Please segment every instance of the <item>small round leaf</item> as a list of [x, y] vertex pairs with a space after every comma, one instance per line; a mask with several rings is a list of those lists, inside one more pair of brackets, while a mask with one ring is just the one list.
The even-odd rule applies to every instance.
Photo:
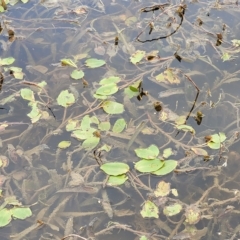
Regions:
[[149, 200], [147, 200], [144, 204], [142, 209], [141, 212], [140, 212], [143, 218], [158, 218], [159, 210], [157, 206], [152, 202]]
[[103, 108], [106, 113], [111, 114], [119, 114], [123, 113], [124, 109], [124, 108], [123, 104], [121, 104], [116, 102], [110, 101], [105, 101], [102, 105]]
[[107, 185], [112, 186], [118, 186], [124, 184], [125, 182], [128, 178], [124, 173], [123, 175], [115, 176], [110, 176], [108, 179]]
[[180, 204], [176, 203], [174, 204], [173, 204], [169, 206], [164, 207], [163, 212], [166, 216], [172, 216], [176, 215], [181, 212], [182, 208], [182, 206]]
[[178, 161], [172, 160], [165, 160], [164, 163], [163, 167], [154, 172], [151, 172], [154, 174], [160, 176], [166, 175], [170, 173], [176, 168], [178, 163], [176, 162]]
[[9, 210], [5, 208], [2, 208], [4, 209], [0, 210], [0, 227], [3, 227], [9, 224], [10, 223], [12, 218], [11, 217], [11, 210]]
[[103, 60], [96, 59], [94, 58], [90, 58], [92, 59], [87, 59], [85, 62], [86, 66], [90, 68], [95, 68], [103, 66], [106, 62]]
[[58, 148], [64, 149], [68, 148], [71, 144], [71, 142], [69, 141], [62, 141], [58, 144]]
[[22, 207], [22, 208], [17, 207], [12, 209], [11, 208], [12, 215], [15, 219], [16, 218], [23, 220], [27, 218], [28, 217], [32, 216], [32, 212], [30, 208]]
[[164, 162], [158, 159], [148, 160], [144, 159], [139, 161], [135, 164], [135, 169], [139, 171], [139, 172], [146, 173], [150, 173], [156, 171], [163, 166]]
[[115, 123], [112, 130], [114, 133], [121, 133], [124, 129], [126, 127], [126, 123], [124, 119], [122, 118], [120, 119], [118, 119]]
[[159, 154], [159, 150], [157, 146], [155, 145], [151, 145], [147, 148], [143, 148], [135, 149], [135, 151], [136, 155], [140, 158], [147, 159], [155, 159]]
[[67, 90], [63, 90], [59, 95], [57, 99], [57, 101], [60, 106], [66, 107], [70, 106], [75, 102], [75, 98], [74, 95]]
[[106, 96], [111, 95], [117, 92], [118, 90], [118, 88], [116, 84], [114, 83], [109, 83], [111, 84], [107, 84], [102, 86], [96, 90], [96, 94], [99, 95], [101, 95]]
[[74, 70], [71, 74], [71, 78], [76, 79], [74, 80], [78, 80], [84, 77], [84, 72], [81, 70]]
[[116, 176], [124, 174], [128, 172], [130, 168], [129, 167], [127, 164], [119, 162], [108, 162], [110, 163], [106, 163], [102, 165], [101, 165], [100, 169], [104, 171], [105, 173], [109, 175]]

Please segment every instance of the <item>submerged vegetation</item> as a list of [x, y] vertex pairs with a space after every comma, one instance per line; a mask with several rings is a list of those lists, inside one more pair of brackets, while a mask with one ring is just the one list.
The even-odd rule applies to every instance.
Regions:
[[240, 73], [237, 60], [240, 50], [240, 39], [238, 35], [239, 11], [238, 1], [233, 0], [201, 2], [192, 0], [166, 2], [97, 0], [79, 1], [13, 1], [2, 0], [0, 9], [1, 15], [0, 102], [1, 153], [0, 158], [0, 239], [139, 239], [143, 240], [152, 239], [229, 239], [234, 240], [240, 238], [240, 227], [238, 206], [240, 198], [240, 186], [238, 142], [240, 133], [239, 120], [239, 87]]

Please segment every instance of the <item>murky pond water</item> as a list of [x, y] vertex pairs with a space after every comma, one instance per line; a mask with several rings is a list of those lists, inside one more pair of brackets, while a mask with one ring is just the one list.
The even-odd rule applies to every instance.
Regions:
[[6, 0], [2, 2], [1, 22], [0, 125], [1, 136], [0, 173], [0, 239], [166, 239], [232, 239], [240, 239], [239, 203], [240, 197], [239, 158], [239, 84], [240, 76], [239, 65], [240, 37], [238, 32], [240, 15], [238, 1], [159, 1], [107, 0], [75, 1], [48, 0], [23, 2]]

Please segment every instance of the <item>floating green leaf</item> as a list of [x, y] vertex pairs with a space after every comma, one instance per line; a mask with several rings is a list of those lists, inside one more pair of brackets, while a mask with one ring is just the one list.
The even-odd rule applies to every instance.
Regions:
[[221, 143], [219, 142], [214, 142], [210, 141], [206, 144], [212, 149], [219, 149], [221, 145]]
[[16, 60], [12, 57], [7, 58], [1, 59], [0, 60], [0, 65], [10, 65]]
[[111, 127], [111, 126], [110, 122], [102, 122], [98, 125], [98, 129], [102, 131], [109, 131]]
[[159, 154], [159, 150], [157, 146], [155, 145], [151, 145], [147, 148], [139, 148], [134, 150], [136, 154], [139, 158], [148, 159], [155, 159]]
[[34, 123], [36, 122], [41, 118], [42, 114], [38, 107], [37, 108], [37, 103], [35, 103], [32, 105], [32, 109], [31, 112], [26, 115], [31, 118], [31, 122]]
[[12, 216], [15, 218], [23, 220], [31, 216], [32, 216], [32, 212], [30, 208], [22, 207], [16, 207], [12, 209], [11, 208]]
[[82, 147], [85, 149], [89, 150], [94, 148], [99, 144], [100, 140], [100, 138], [93, 136], [89, 138], [88, 138], [82, 143]]
[[96, 59], [94, 58], [89, 58], [91, 59], [87, 59], [85, 62], [86, 66], [90, 68], [95, 68], [103, 66], [106, 62], [103, 60]]
[[11, 217], [11, 210], [9, 210], [5, 208], [4, 208], [0, 210], [0, 227], [3, 227], [9, 224], [10, 223], [12, 218]]
[[118, 90], [118, 88], [116, 84], [114, 83], [109, 83], [111, 84], [107, 84], [102, 86], [96, 90], [96, 94], [99, 95], [101, 95], [106, 96], [111, 95], [117, 92]]
[[166, 175], [170, 173], [176, 168], [178, 163], [176, 162], [178, 161], [172, 160], [166, 160], [165, 159], [164, 164], [161, 168], [156, 171], [152, 172], [154, 174], [160, 176]]
[[138, 63], [142, 60], [146, 53], [147, 52], [143, 51], [137, 50], [136, 52], [131, 55], [130, 60], [133, 64], [137, 64]]
[[82, 129], [80, 130], [86, 131], [92, 127], [90, 127], [91, 123], [90, 116], [89, 115], [85, 115], [82, 120], [81, 123], [80, 128]]
[[112, 131], [116, 133], [121, 133], [124, 129], [126, 127], [126, 123], [124, 119], [122, 118], [120, 119], [118, 119], [115, 123], [113, 127]]
[[175, 127], [179, 130], [181, 130], [187, 132], [188, 131], [192, 133], [193, 134], [195, 134], [195, 130], [190, 126], [188, 125], [179, 125]]
[[22, 68], [14, 67], [10, 67], [9, 70], [10, 70], [10, 74], [11, 74], [17, 79], [21, 79], [19, 80], [23, 79], [24, 73], [23, 75]]
[[90, 120], [93, 124], [97, 124], [98, 125], [100, 123], [98, 118], [96, 117], [98, 116], [92, 116], [90, 119]]
[[177, 189], [171, 189], [172, 194], [176, 197], [178, 196], [178, 192]]
[[67, 132], [75, 130], [78, 128], [80, 128], [79, 125], [79, 121], [77, 120], [69, 119], [66, 126], [66, 131], [69, 131]]
[[135, 164], [134, 168], [140, 172], [145, 173], [150, 173], [156, 171], [163, 166], [164, 162], [158, 159], [148, 160], [144, 159], [139, 161]]
[[77, 68], [77, 65], [70, 59], [61, 59], [61, 62], [62, 66], [71, 66]]
[[119, 162], [108, 162], [110, 163], [106, 163], [102, 165], [101, 165], [100, 169], [104, 171], [107, 174], [112, 176], [116, 176], [124, 174], [128, 172], [130, 168], [129, 167], [127, 164]]
[[104, 85], [114, 83], [116, 84], [117, 83], [121, 80], [119, 77], [111, 76], [110, 77], [102, 79], [99, 83], [100, 85]]
[[64, 149], [68, 148], [71, 144], [71, 142], [69, 141], [62, 141], [58, 144], [58, 148]]
[[134, 91], [130, 88], [132, 87], [128, 87], [124, 89], [124, 94], [131, 99], [133, 97], [135, 97], [139, 95], [139, 91], [137, 90], [138, 91]]
[[182, 206], [180, 204], [176, 203], [173, 204], [165, 207], [164, 206], [163, 213], [167, 216], [172, 216], [176, 215], [181, 212], [182, 208]]
[[29, 101], [35, 101], [34, 94], [32, 90], [28, 88], [22, 88], [20, 93], [22, 98]]
[[110, 176], [108, 179], [107, 185], [112, 186], [116, 186], [124, 184], [125, 182], [128, 178], [124, 173], [123, 175], [115, 176]]
[[212, 135], [212, 141], [216, 141], [215, 142], [219, 141], [220, 138], [220, 142], [224, 142], [226, 140], [226, 136], [225, 133], [221, 132], [218, 133], [220, 134], [216, 134]]
[[71, 78], [76, 79], [74, 80], [78, 80], [84, 77], [84, 72], [81, 70], [74, 70], [71, 74]]
[[74, 95], [67, 90], [62, 90], [57, 99], [58, 104], [61, 106], [66, 107], [70, 106], [75, 102], [75, 98]]
[[154, 192], [155, 197], [162, 197], [167, 196], [170, 192], [170, 183], [166, 183], [165, 181], [160, 181], [157, 185], [156, 190]]
[[168, 149], [164, 149], [163, 154], [163, 156], [164, 158], [168, 158], [169, 156], [173, 155], [173, 152], [171, 148], [166, 148]]
[[145, 202], [141, 211], [142, 212], [140, 212], [143, 218], [158, 218], [159, 210], [157, 206], [152, 202], [149, 200], [145, 201]]
[[78, 140], [82, 140], [87, 139], [93, 137], [93, 133], [97, 130], [93, 128], [89, 128], [91, 129], [88, 129], [88, 131], [76, 130], [72, 132], [71, 136], [78, 139]]
[[210, 141], [207, 142], [207, 145], [212, 149], [219, 149], [221, 145], [221, 143], [225, 141], [226, 140], [226, 136], [223, 132], [219, 132], [219, 134], [214, 134], [209, 137], [211, 137]]
[[103, 102], [102, 106], [105, 112], [109, 114], [119, 114], [123, 113], [124, 109], [124, 108], [123, 104], [118, 103], [116, 102], [110, 101], [106, 101], [104, 102]]

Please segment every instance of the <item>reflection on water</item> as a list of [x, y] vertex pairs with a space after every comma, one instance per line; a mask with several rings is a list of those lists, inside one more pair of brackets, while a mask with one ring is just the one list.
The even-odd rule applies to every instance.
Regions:
[[[77, 1], [50, 1], [46, 0], [2, 6], [8, 10], [1, 14], [1, 70], [0, 129], [1, 133], [0, 178], [0, 190], [1, 202], [0, 213], [1, 239], [197, 239], [239, 239], [238, 205], [239, 197], [239, 155], [238, 151], [239, 129], [239, 83], [238, 56], [240, 43], [238, 33], [239, 16], [236, 1], [211, 1], [207, 3], [192, 1], [165, 3], [158, 1], [151, 3], [147, 1], [109, 1], [105, 0]], [[120, 166], [105, 170], [107, 162], [118, 162]]]

